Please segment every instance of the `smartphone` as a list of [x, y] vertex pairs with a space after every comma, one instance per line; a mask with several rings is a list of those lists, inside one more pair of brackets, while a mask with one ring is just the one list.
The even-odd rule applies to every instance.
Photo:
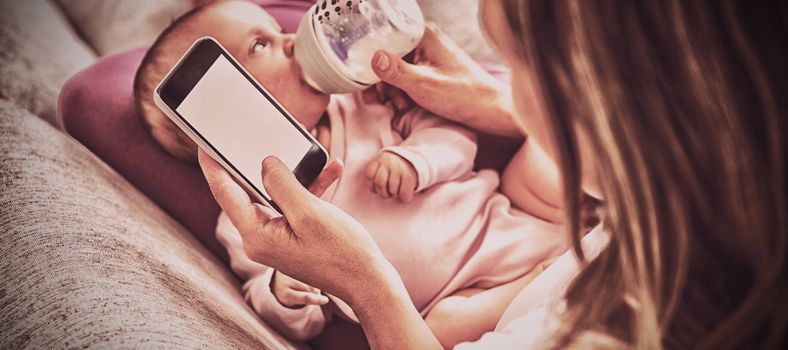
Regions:
[[281, 212], [264, 188], [261, 176], [261, 164], [263, 159], [271, 155], [278, 157], [294, 174], [300, 183], [306, 187], [311, 184], [326, 164], [328, 155], [326, 151], [259, 82], [255, 80], [219, 42], [209, 36], [196, 41], [162, 80], [154, 91], [154, 101], [159, 108], [202, 149], [225, 168], [255, 201]]

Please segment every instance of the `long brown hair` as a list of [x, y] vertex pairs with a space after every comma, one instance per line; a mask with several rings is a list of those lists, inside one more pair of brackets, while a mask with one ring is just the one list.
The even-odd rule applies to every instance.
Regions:
[[[570, 232], [578, 232], [580, 176], [577, 130], [589, 136], [604, 196], [604, 229], [611, 234], [610, 244], [597, 258], [588, 263], [567, 289], [563, 326], [553, 346], [667, 348], [777, 348], [784, 344], [788, 314], [788, 284], [786, 280], [787, 223], [786, 136], [788, 109], [788, 10], [782, 1], [689, 1], [667, 0], [610, 1], [598, 0], [499, 0], [510, 35], [508, 44], [533, 72], [541, 89], [564, 180]], [[576, 254], [582, 259], [577, 234], [572, 234]]]

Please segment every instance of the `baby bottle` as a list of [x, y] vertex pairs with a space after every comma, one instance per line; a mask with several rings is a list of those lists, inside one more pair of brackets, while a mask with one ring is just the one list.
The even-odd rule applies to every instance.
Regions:
[[295, 37], [295, 58], [300, 64], [305, 82], [324, 93], [344, 93], [360, 91], [380, 80], [371, 68], [371, 60], [375, 51], [382, 49], [402, 57], [415, 48], [421, 40], [425, 25], [424, 18], [416, 0], [320, 0], [303, 16]]

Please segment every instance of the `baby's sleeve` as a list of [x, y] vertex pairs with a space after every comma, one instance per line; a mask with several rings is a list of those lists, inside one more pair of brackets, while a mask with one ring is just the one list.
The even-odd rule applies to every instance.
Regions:
[[234, 273], [243, 280], [243, 296], [246, 301], [261, 318], [261, 319], [288, 338], [299, 341], [304, 341], [312, 338], [322, 331], [326, 323], [332, 317], [329, 309], [316, 305], [308, 305], [295, 309], [286, 307], [279, 303], [271, 291], [270, 286], [275, 270], [269, 267], [253, 261], [245, 254], [240, 234], [230, 221], [226, 214], [222, 212], [219, 217], [216, 230], [216, 236], [219, 242], [227, 249], [230, 260], [230, 266]]
[[437, 183], [455, 180], [469, 173], [472, 169], [477, 147], [475, 133], [456, 123], [436, 116], [422, 109], [415, 109], [406, 113], [393, 123], [393, 128], [402, 135], [404, 141], [398, 145], [386, 147], [382, 150], [397, 154], [410, 162], [416, 170], [418, 175], [418, 184], [417, 191], [421, 191]]

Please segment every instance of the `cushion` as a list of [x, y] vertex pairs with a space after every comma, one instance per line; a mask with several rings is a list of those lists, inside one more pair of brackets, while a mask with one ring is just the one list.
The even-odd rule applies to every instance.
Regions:
[[[183, 13], [192, 8], [193, 4], [208, 1], [180, 0], [170, 0], [166, 1], [156, 0], [118, 1], [95, 0], [55, 0], [85, 40], [101, 56], [143, 46], [150, 44], [166, 26]], [[294, 31], [302, 13], [313, 3], [308, 0], [256, 0], [263, 6], [275, 17], [281, 22], [288, 24], [285, 29], [292, 28]]]
[[69, 77], [95, 61], [95, 56], [87, 46], [76, 36], [68, 22], [49, 1], [0, 1], [0, 58], [0, 95], [52, 123], [56, 124], [56, 108], [58, 92]]
[[199, 168], [174, 159], [160, 148], [145, 129], [136, 111], [133, 95], [133, 76], [145, 52], [144, 48], [112, 55], [102, 59], [94, 65], [76, 75], [63, 89], [60, 99], [59, 111], [64, 129], [126, 178], [198, 237], [215, 253], [222, 257], [227, 255], [214, 237], [214, 231], [219, 208], [214, 200]]
[[224, 264], [215, 258], [185, 229], [88, 150], [55, 128], [11, 102], [0, 98], [0, 261], [0, 349], [148, 348], [164, 349], [304, 349], [298, 344], [292, 344], [259, 320], [238, 292], [240, 284]]
[[303, 15], [315, 1], [307, 0], [251, 0], [261, 6], [276, 19], [286, 33], [295, 33]]
[[87, 43], [101, 56], [111, 53], [130, 49], [150, 44], [163, 29], [174, 19], [192, 7], [192, 0], [169, 0], [165, 1], [157, 0], [112, 1], [100, 0], [55, 0], [58, 5]]

